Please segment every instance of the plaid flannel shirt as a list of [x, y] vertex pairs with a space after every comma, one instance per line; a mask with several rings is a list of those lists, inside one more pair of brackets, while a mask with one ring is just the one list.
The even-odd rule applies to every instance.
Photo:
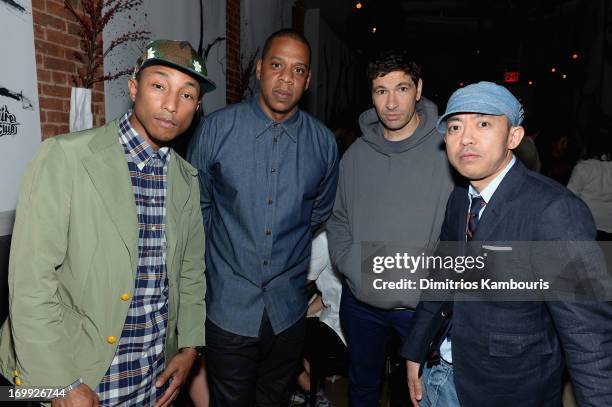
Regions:
[[165, 260], [166, 249], [165, 226], [166, 209], [165, 204], [167, 191], [166, 178], [171, 150], [166, 147], [160, 148], [156, 153], [130, 125], [128, 112], [119, 121], [119, 135], [126, 157], [135, 197], [139, 227], [138, 261], [135, 288], [113, 361], [97, 388], [101, 406], [146, 406], [153, 405], [168, 387], [156, 388], [155, 381], [165, 367], [164, 349], [168, 314], [168, 287]]

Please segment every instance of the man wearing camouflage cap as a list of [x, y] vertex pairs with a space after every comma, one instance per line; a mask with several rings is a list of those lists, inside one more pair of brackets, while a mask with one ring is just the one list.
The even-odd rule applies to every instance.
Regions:
[[[511, 407], [560, 407], [562, 375], [566, 366], [572, 379], [579, 406], [612, 406], [612, 303], [605, 301], [573, 301], [555, 288], [556, 280], [548, 279], [551, 290], [541, 289], [528, 301], [517, 291], [501, 300], [499, 293], [480, 302], [464, 292], [453, 293], [450, 301], [421, 301], [413, 319], [413, 328], [401, 354], [407, 359], [409, 389], [414, 406]], [[505, 88], [490, 82], [480, 82], [457, 90], [450, 98], [445, 112], [438, 121], [438, 130], [445, 135], [447, 156], [452, 166], [469, 181], [469, 185], [456, 187], [448, 200], [440, 241], [470, 242], [486, 259], [487, 277], [495, 272], [495, 265], [508, 268], [511, 276], [519, 279], [545, 277], [547, 267], [558, 273], [565, 272], [577, 281], [595, 279], [609, 290], [610, 279], [600, 261], [601, 253], [593, 240], [596, 232], [594, 222], [587, 206], [563, 186], [548, 178], [527, 169], [512, 153], [523, 137], [523, 109], [519, 101]], [[421, 378], [418, 371], [429, 359]], [[511, 253], [528, 246], [528, 252]]]
[[174, 400], [204, 342], [203, 321], [205, 317], [204, 293], [205, 289], [203, 253], [204, 234], [200, 209], [197, 172], [167, 145], [188, 128], [200, 106], [200, 96], [216, 87], [207, 77], [204, 61], [187, 42], [157, 40], [148, 44], [129, 82], [129, 94], [134, 107], [118, 120], [95, 129], [58, 136], [44, 141], [24, 177], [17, 209], [9, 265], [10, 314], [2, 329], [0, 339], [0, 366], [2, 374], [18, 386], [60, 387], [65, 396], [52, 399], [53, 406], [150, 405], [168, 406]]

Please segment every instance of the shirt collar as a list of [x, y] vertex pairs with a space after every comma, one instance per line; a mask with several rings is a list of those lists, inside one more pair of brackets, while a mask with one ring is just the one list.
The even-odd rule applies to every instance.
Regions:
[[[130, 110], [123, 115], [119, 122], [119, 134], [120, 140], [126, 152], [131, 158], [135, 165], [141, 170], [145, 167], [150, 159], [154, 157], [156, 153], [150, 145], [138, 133], [131, 125], [129, 118], [131, 117], [132, 111]], [[163, 165], [167, 164], [171, 150], [167, 147], [160, 147], [157, 152], [158, 155]]]
[[276, 126], [280, 127], [288, 136], [293, 142], [297, 142], [297, 136], [299, 133], [299, 129], [301, 122], [301, 115], [302, 113], [298, 107], [297, 111], [282, 122], [276, 122], [268, 117], [264, 112], [258, 102], [259, 97], [259, 93], [255, 93], [251, 98], [249, 102], [251, 107], [251, 109], [258, 121], [257, 130], [255, 137], [258, 138], [270, 128]]
[[516, 161], [516, 158], [513, 154], [511, 160], [500, 174], [498, 174], [479, 194], [471, 184], [469, 186], [469, 195], [471, 199], [476, 196], [480, 196], [484, 199], [485, 203], [489, 203], [490, 200], [503, 179], [512, 167]]

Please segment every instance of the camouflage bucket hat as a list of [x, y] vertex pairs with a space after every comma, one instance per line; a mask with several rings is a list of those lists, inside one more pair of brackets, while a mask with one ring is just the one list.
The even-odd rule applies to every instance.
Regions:
[[140, 70], [152, 65], [163, 65], [175, 68], [197, 79], [201, 86], [201, 93], [203, 94], [214, 90], [217, 86], [207, 76], [207, 70], [204, 61], [200, 55], [196, 52], [188, 41], [162, 40], [155, 40], [148, 43], [142, 56], [139, 58], [134, 70], [133, 77], [135, 77]]

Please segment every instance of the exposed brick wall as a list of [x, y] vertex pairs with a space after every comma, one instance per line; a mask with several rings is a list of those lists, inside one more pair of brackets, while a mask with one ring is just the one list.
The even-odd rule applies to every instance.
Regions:
[[240, 0], [226, 0], [226, 103], [229, 104], [241, 101], [242, 97], [240, 93], [240, 73], [241, 69], [240, 62]]
[[[74, 52], [80, 50], [80, 38], [78, 34], [78, 26], [74, 19], [64, 7], [62, 0], [32, 0], [35, 45], [42, 138], [44, 139], [69, 131], [69, 118], [71, 87], [74, 86], [71, 75], [75, 74], [79, 62], [74, 59]], [[94, 127], [104, 123], [104, 89], [102, 83], [97, 83], [94, 87], [92, 94], [92, 109], [94, 116]]]

